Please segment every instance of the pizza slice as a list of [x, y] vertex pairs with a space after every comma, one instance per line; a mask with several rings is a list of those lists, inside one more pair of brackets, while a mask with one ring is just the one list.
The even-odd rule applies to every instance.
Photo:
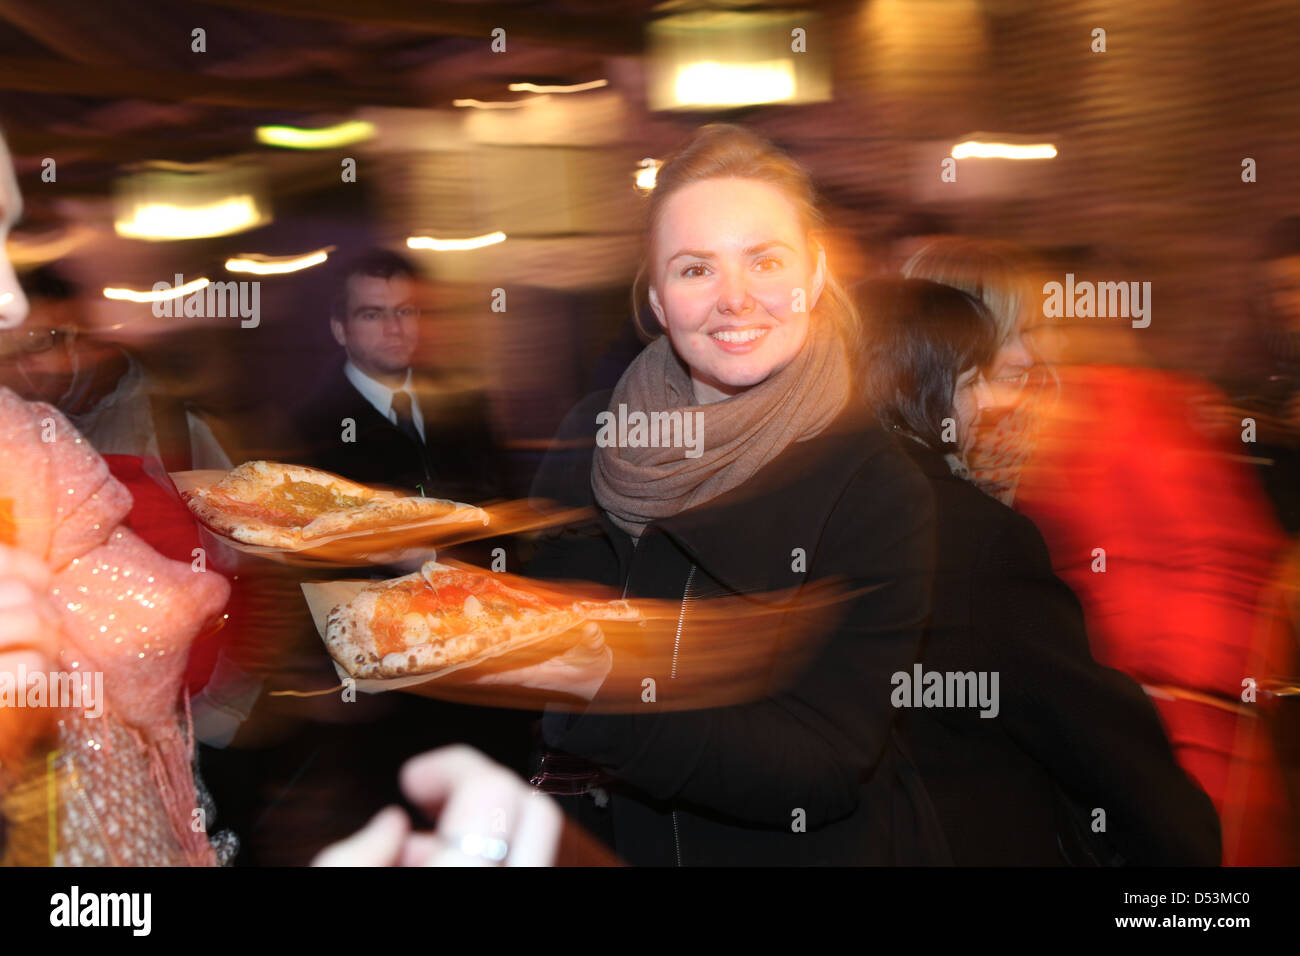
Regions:
[[350, 601], [331, 610], [326, 623], [325, 642], [330, 653], [343, 669], [356, 678], [390, 678], [431, 673], [483, 660], [567, 631], [586, 620], [638, 620], [641, 615], [628, 601], [571, 601], [562, 594], [507, 584], [497, 574], [451, 568], [431, 561], [419, 572], [369, 586]]
[[483, 513], [448, 500], [399, 495], [376, 490], [325, 471], [269, 461], [250, 461], [236, 468], [212, 486], [185, 491], [182, 496], [193, 513], [212, 530], [242, 543], [286, 550], [297, 550], [333, 536], [393, 528], [446, 517], [461, 509], [481, 521]]

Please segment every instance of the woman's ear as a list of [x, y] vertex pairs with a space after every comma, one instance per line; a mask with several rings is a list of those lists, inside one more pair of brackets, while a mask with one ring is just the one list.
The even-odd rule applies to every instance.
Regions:
[[666, 332], [668, 328], [666, 321], [665, 312], [656, 290], [652, 284], [647, 289], [649, 305], [662, 329]]

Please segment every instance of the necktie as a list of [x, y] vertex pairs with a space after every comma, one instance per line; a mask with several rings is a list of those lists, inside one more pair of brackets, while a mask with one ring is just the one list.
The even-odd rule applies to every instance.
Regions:
[[394, 391], [392, 398], [391, 406], [397, 418], [397, 427], [418, 446], [423, 447], [423, 441], [413, 419], [411, 396], [407, 391]]
[[420, 462], [420, 467], [426, 482], [432, 481], [433, 476], [424, 441], [415, 425], [412, 413], [412, 402], [411, 395], [402, 389], [393, 393], [391, 405], [397, 419], [397, 428], [415, 444]]

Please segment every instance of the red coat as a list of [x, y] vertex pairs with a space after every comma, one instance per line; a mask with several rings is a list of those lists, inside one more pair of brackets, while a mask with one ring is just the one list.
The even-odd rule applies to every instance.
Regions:
[[1286, 544], [1251, 473], [1202, 435], [1193, 424], [1191, 400], [1207, 390], [1185, 377], [1150, 370], [1103, 366], [1062, 368], [1062, 399], [1046, 413], [1014, 504], [1037, 523], [1051, 551], [1055, 571], [1074, 589], [1083, 604], [1095, 658], [1148, 686], [1181, 765], [1201, 784], [1218, 808], [1224, 829], [1225, 864], [1277, 864], [1291, 862], [1288, 813], [1278, 768], [1263, 718], [1244, 714], [1265, 714], [1266, 698], [1261, 692], [1256, 703], [1243, 702], [1243, 681], [1289, 676], [1294, 662], [1293, 643], [1282, 626], [1260, 611]]
[[[102, 455], [112, 474], [132, 495], [133, 505], [124, 523], [156, 551], [170, 559], [191, 564], [195, 559], [194, 550], [200, 547], [197, 523], [162, 470], [162, 463], [155, 461], [157, 472], [168, 483], [166, 488], [145, 470], [145, 460], [133, 455]], [[224, 627], [199, 636], [190, 647], [185, 682], [191, 694], [197, 693], [207, 682], [215, 664], [217, 653], [226, 636]], [[237, 588], [232, 588], [230, 600], [225, 610], [227, 623], [238, 616], [239, 597]]]

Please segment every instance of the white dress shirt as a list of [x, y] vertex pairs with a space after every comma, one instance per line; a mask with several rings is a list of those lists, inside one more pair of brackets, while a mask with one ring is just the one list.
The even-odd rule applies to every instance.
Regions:
[[[394, 390], [367, 375], [349, 360], [344, 365], [344, 376], [370, 404], [382, 415], [395, 425], [397, 424], [397, 415], [392, 406]], [[411, 398], [412, 417], [416, 428], [422, 439], [425, 437], [424, 424], [420, 404], [411, 387], [412, 379], [412, 371], [408, 368], [405, 381], [400, 391], [406, 392]]]

